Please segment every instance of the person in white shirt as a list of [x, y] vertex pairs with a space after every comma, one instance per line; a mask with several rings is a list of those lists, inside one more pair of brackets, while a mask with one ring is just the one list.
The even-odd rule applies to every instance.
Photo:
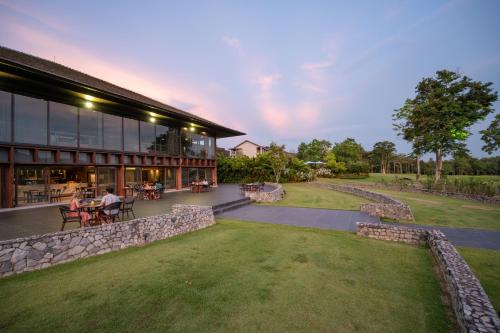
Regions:
[[[119, 197], [114, 194], [114, 190], [111, 186], [105, 189], [106, 193], [103, 197], [100, 204], [101, 207], [104, 207], [116, 202], [120, 202], [121, 201]], [[106, 210], [102, 211], [107, 215], [116, 214], [120, 211], [118, 209], [114, 209], [112, 210]]]

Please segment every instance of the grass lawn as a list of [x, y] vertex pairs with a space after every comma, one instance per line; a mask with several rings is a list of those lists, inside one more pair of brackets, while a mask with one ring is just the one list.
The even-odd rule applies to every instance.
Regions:
[[278, 202], [272, 203], [272, 205], [301, 207], [314, 208], [334, 209], [353, 210], [359, 210], [360, 204], [368, 201], [365, 199], [351, 195], [320, 188], [312, 184], [306, 183], [289, 183], [283, 184], [286, 194], [284, 200]]
[[[414, 215], [416, 223], [426, 225], [435, 225], [452, 227], [471, 228], [500, 231], [500, 207], [497, 205], [488, 205], [473, 201], [463, 200], [422, 193], [403, 192], [391, 190], [371, 189], [371, 191], [383, 193], [387, 194], [394, 198], [402, 201], [410, 206]], [[338, 183], [340, 180], [321, 179], [320, 182], [329, 182]]]
[[142, 247], [129, 249], [0, 280], [0, 332], [44, 331], [48, 332], [165, 331], [258, 331], [281, 332], [291, 331], [370, 332], [450, 332], [448, 308], [442, 304], [440, 287], [432, 268], [432, 261], [428, 249], [362, 238], [350, 233], [235, 221], [220, 219], [214, 227]]
[[461, 247], [457, 249], [464, 258], [466, 260], [481, 283], [497, 312], [500, 311], [500, 251], [479, 249]]

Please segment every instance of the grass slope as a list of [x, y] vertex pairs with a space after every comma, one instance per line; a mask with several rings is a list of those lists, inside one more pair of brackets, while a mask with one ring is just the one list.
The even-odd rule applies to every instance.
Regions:
[[283, 184], [286, 194], [285, 198], [281, 201], [273, 203], [271, 205], [303, 207], [312, 208], [337, 209], [350, 210], [359, 210], [360, 204], [368, 200], [359, 197], [333, 191], [327, 189], [319, 188], [313, 184], [305, 183], [286, 183], [288, 184]]
[[468, 248], [461, 247], [457, 249], [464, 258], [466, 260], [476, 276], [480, 281], [482, 285], [489, 297], [496, 311], [500, 311], [500, 251]]
[[0, 280], [0, 331], [7, 332], [85, 332], [89, 331], [104, 332], [114, 331], [127, 332], [259, 331], [280, 332], [286, 331], [375, 332], [450, 332], [446, 308], [440, 298], [441, 293], [428, 250], [424, 248], [361, 238], [349, 233], [224, 220], [218, 220], [217, 226], [143, 247], [130, 249]]
[[[500, 231], [500, 207], [497, 205], [489, 205], [473, 201], [448, 198], [430, 194], [420, 193], [405, 192], [390, 190], [373, 189], [368, 189], [375, 192], [385, 193], [394, 198], [402, 201], [410, 206], [414, 215], [416, 223], [424, 225], [431, 225], [452, 227], [471, 228]], [[334, 183], [341, 183], [338, 179], [320, 179], [321, 182]], [[406, 221], [399, 221], [403, 223]]]

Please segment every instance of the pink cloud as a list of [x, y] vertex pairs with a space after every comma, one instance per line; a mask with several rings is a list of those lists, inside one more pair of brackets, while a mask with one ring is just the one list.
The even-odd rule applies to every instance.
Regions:
[[259, 77], [256, 81], [256, 82], [260, 87], [263, 90], [268, 90], [272, 88], [280, 80], [281, 76], [280, 74], [272, 74], [268, 75], [263, 75]]

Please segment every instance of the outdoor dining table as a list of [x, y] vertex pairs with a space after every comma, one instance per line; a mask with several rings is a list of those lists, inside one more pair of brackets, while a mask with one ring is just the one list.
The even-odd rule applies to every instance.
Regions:
[[93, 198], [93, 200], [88, 202], [84, 202], [80, 204], [80, 208], [90, 214], [91, 218], [89, 219], [89, 223], [95, 225], [99, 222], [96, 220], [97, 216], [97, 212], [100, 206], [101, 200], [100, 198]]

